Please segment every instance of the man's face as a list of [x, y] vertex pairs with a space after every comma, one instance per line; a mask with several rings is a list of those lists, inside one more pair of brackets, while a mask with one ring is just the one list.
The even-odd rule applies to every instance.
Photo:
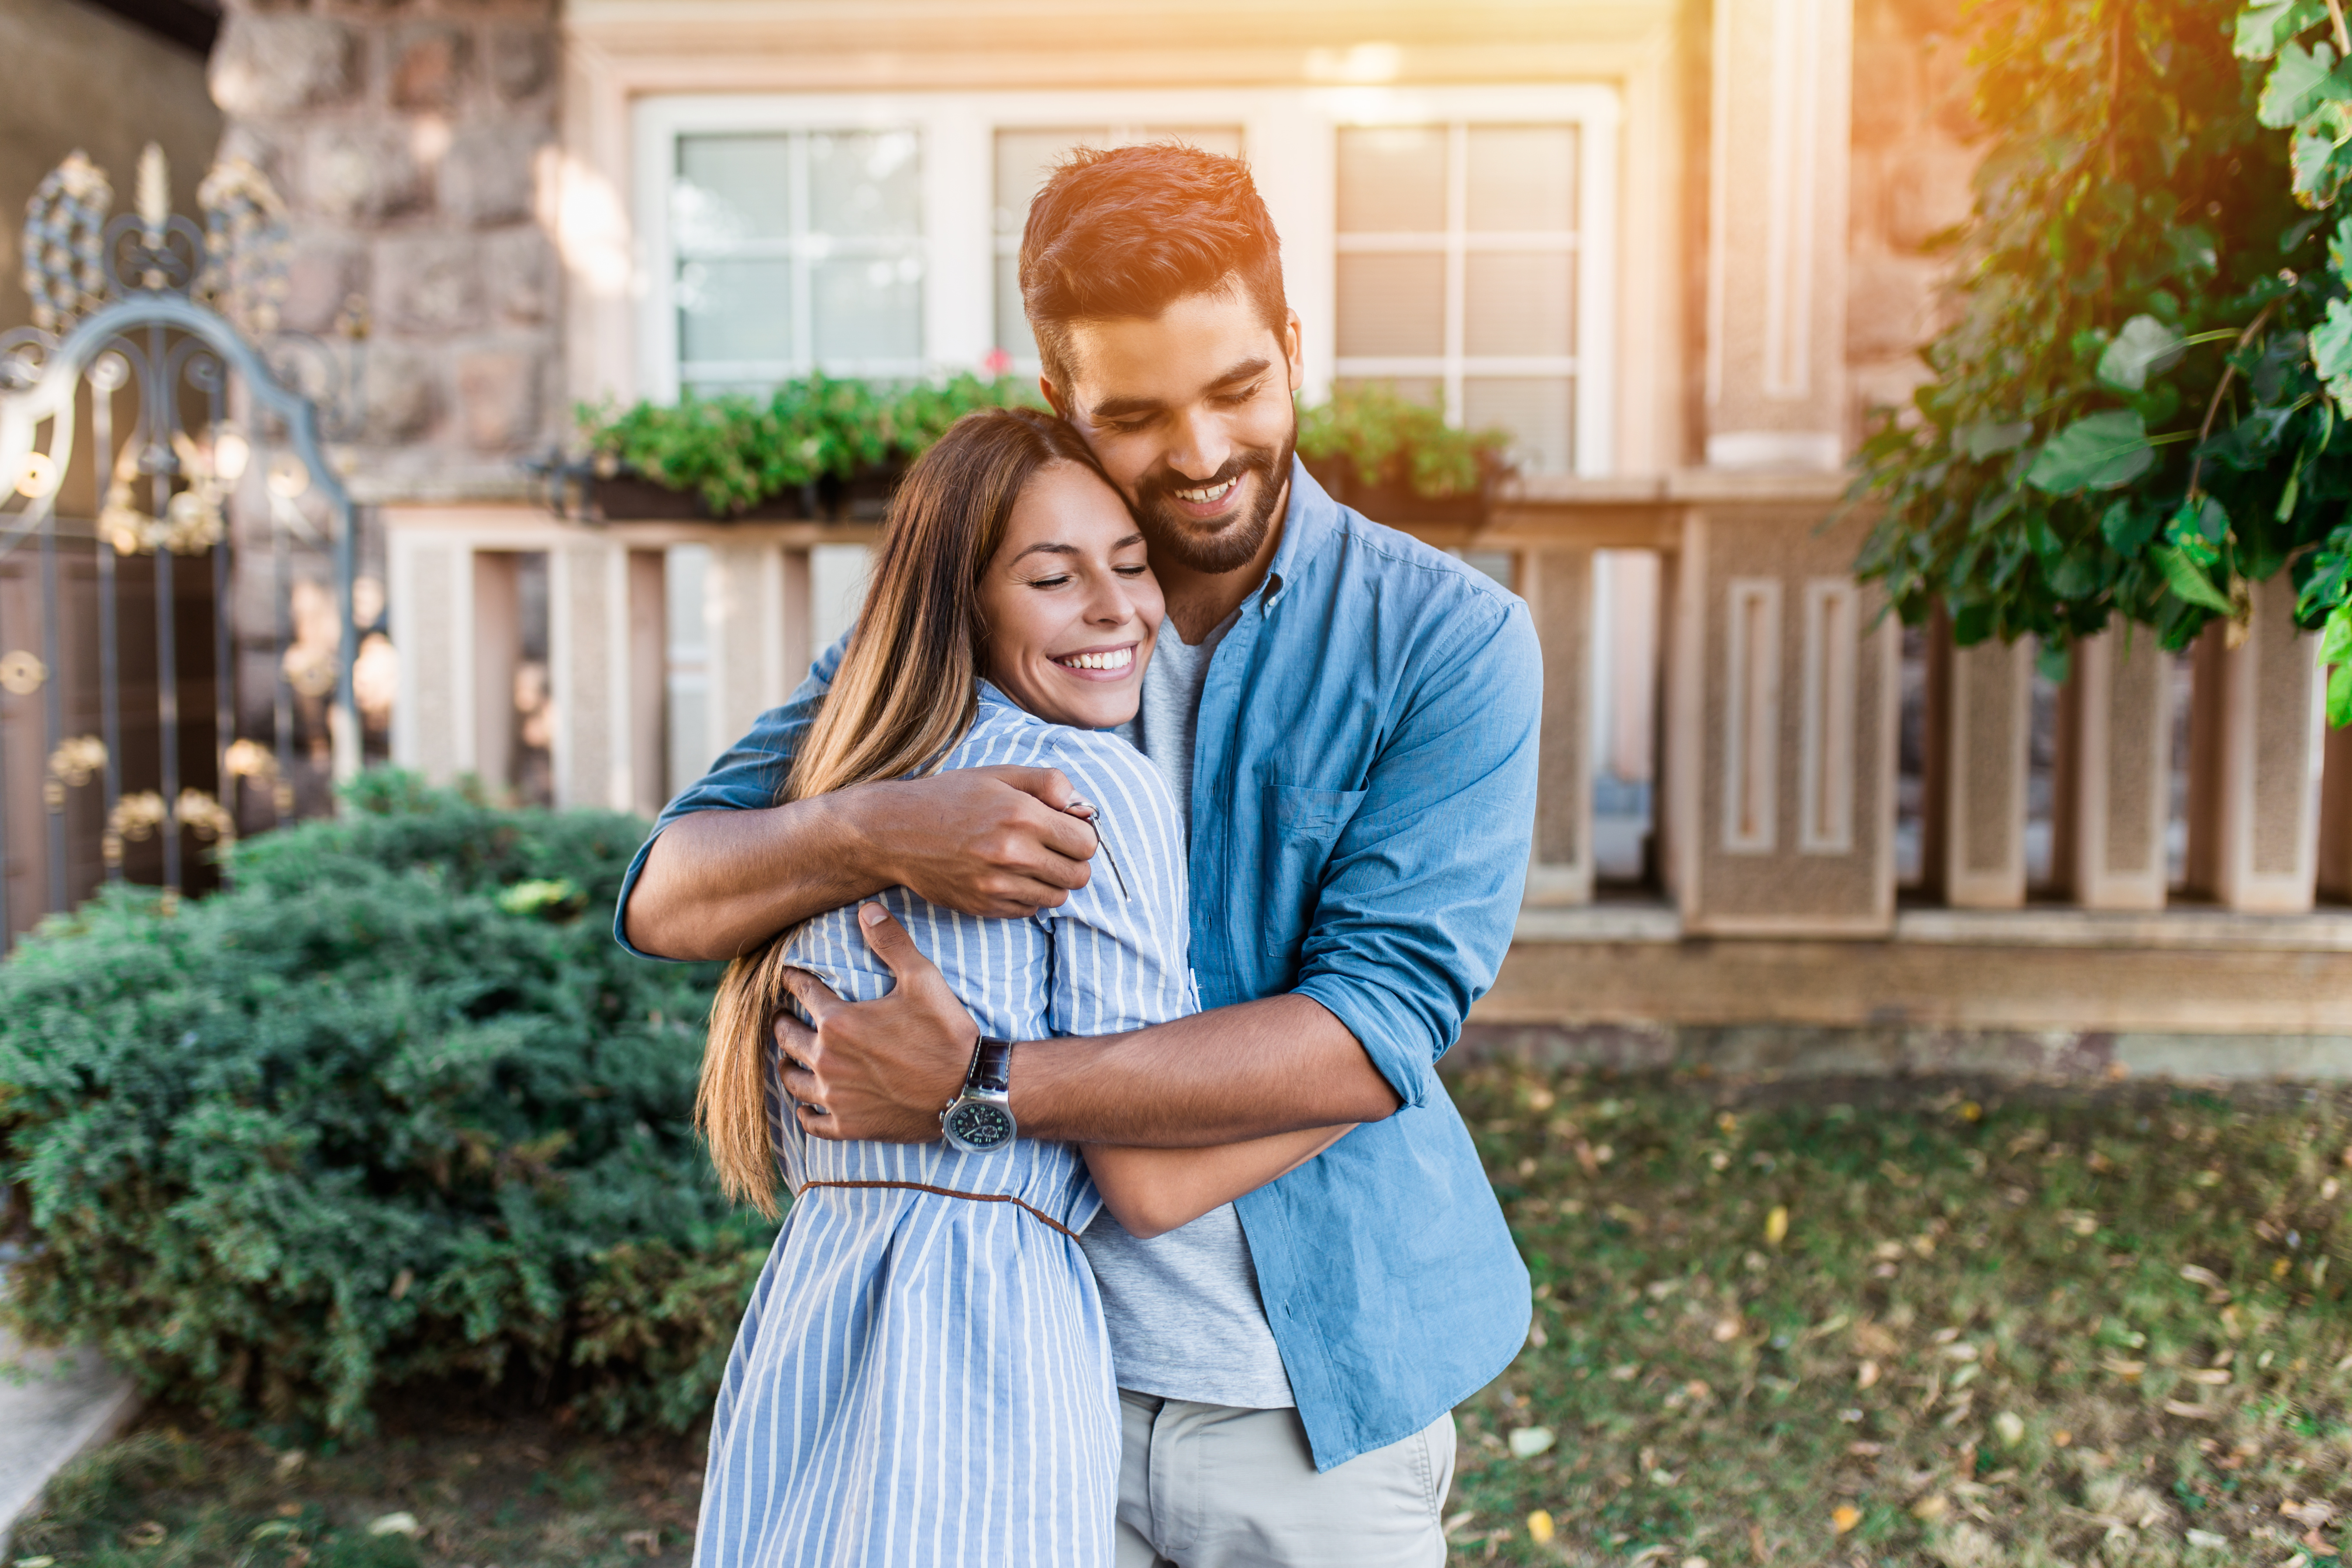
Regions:
[[1297, 429], [1292, 393], [1304, 383], [1299, 322], [1293, 312], [1279, 334], [1264, 324], [1248, 298], [1239, 291], [1191, 295], [1173, 303], [1157, 318], [1080, 322], [1070, 331], [1072, 384], [1061, 394], [1048, 384], [1047, 396], [1081, 433], [1133, 510], [1156, 559], [1213, 574], [1234, 571], [1255, 558], [1286, 493]]

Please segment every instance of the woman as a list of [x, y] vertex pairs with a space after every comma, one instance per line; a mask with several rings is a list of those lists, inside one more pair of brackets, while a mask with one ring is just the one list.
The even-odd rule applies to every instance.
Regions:
[[[780, 1087], [769, 1025], [784, 967], [808, 969], [852, 1001], [887, 994], [892, 976], [858, 935], [858, 909], [823, 914], [730, 968], [714, 1006], [698, 1110], [724, 1185], [773, 1214], [778, 1167], [796, 1199], [745, 1314], [715, 1412], [696, 1561], [707, 1568], [836, 1564], [1108, 1565], [1112, 1558], [1120, 1421], [1101, 1303], [1076, 1237], [1103, 1206], [1146, 1237], [1184, 1223], [1309, 1159], [1339, 1134], [1322, 1129], [1208, 1150], [1079, 1149], [1023, 1139], [984, 1150], [810, 1140]], [[1182, 822], [1164, 781], [1144, 757], [1106, 730], [1133, 718], [1162, 609], [1134, 521], [1073, 431], [1044, 412], [1013, 408], [969, 415], [915, 464], [899, 489], [858, 626], [785, 785], [788, 800], [937, 769], [1009, 764], [1059, 768], [1082, 797], [1103, 846], [1088, 886], [1028, 921], [967, 918], [895, 888], [880, 896], [993, 1040], [1112, 1034], [1193, 1012]]]

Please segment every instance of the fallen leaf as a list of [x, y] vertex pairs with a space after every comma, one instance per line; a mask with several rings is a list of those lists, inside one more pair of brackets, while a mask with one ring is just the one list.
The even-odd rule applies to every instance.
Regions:
[[1877, 1362], [1866, 1359], [1860, 1363], [1857, 1368], [1855, 1380], [1857, 1387], [1866, 1390], [1875, 1385], [1881, 1377], [1881, 1369]]
[[1538, 1543], [1549, 1543], [1554, 1539], [1556, 1527], [1552, 1515], [1546, 1510], [1536, 1510], [1527, 1517], [1526, 1525], [1529, 1539]]
[[1834, 1533], [1841, 1535], [1849, 1532], [1859, 1523], [1862, 1517], [1859, 1510], [1850, 1505], [1840, 1505], [1832, 1510], [1831, 1517]]
[[2138, 1379], [2147, 1369], [2144, 1362], [2107, 1357], [2103, 1359], [2101, 1363], [2105, 1370], [2126, 1379]]
[[1507, 1443], [1510, 1451], [1515, 1458], [1525, 1459], [1538, 1456], [1552, 1448], [1557, 1439], [1551, 1428], [1540, 1426], [1517, 1428], [1508, 1435]]
[[1738, 1338], [1742, 1331], [1742, 1320], [1736, 1312], [1719, 1318], [1711, 1329], [1711, 1336], [1716, 1342], [1727, 1343]]
[[2227, 1547], [2229, 1543], [2228, 1538], [2218, 1533], [2191, 1528], [2186, 1531], [2186, 1541], [2189, 1546], [2216, 1550]]
[[1475, 1518], [1475, 1510], [1465, 1510], [1445, 1518], [1443, 1526], [1443, 1534], [1450, 1539], [1470, 1524]]
[[2221, 1367], [2190, 1369], [2184, 1372], [2183, 1376], [2189, 1381], [2202, 1384], [2217, 1386], [2227, 1385], [2231, 1382], [2231, 1374], [2228, 1369]]
[[153, 1521], [143, 1521], [126, 1532], [124, 1538], [127, 1543], [135, 1548], [145, 1549], [160, 1544], [165, 1540], [168, 1532], [161, 1522]]
[[372, 1536], [398, 1535], [414, 1537], [421, 1533], [419, 1522], [413, 1514], [405, 1511], [396, 1511], [379, 1516], [368, 1525], [368, 1531]]
[[1768, 1244], [1777, 1246], [1785, 1239], [1789, 1229], [1789, 1212], [1785, 1205], [1776, 1205], [1769, 1212], [1764, 1227], [1764, 1237]]
[[660, 1555], [660, 1531], [658, 1527], [623, 1532], [621, 1539], [625, 1551], [633, 1552], [641, 1551], [647, 1558]]
[[1628, 1382], [1638, 1376], [1642, 1369], [1641, 1363], [1628, 1363], [1612, 1368], [1608, 1374], [1612, 1381]]
[[1993, 1423], [1996, 1434], [2004, 1447], [2014, 1447], [2023, 1440], [2026, 1429], [2023, 1420], [2013, 1412], [2002, 1411], [1996, 1415]]
[[2167, 1398], [2163, 1406], [2167, 1413], [2185, 1418], [2198, 1419], [2211, 1418], [2221, 1414], [2219, 1408], [2211, 1405], [2194, 1404]]
[[1925, 1522], [1931, 1522], [1941, 1518], [1949, 1510], [1950, 1505], [1948, 1499], [1938, 1493], [1929, 1495], [1921, 1499], [1912, 1506], [1910, 1512], [1916, 1518]]
[[2179, 1275], [2183, 1279], [2210, 1289], [2220, 1286], [2222, 1282], [2219, 1276], [2208, 1269], [2197, 1265], [2186, 1265], [2179, 1268]]
[[305, 1451], [294, 1449], [279, 1455], [275, 1464], [274, 1472], [278, 1479], [282, 1480], [289, 1478], [300, 1470], [307, 1459]]

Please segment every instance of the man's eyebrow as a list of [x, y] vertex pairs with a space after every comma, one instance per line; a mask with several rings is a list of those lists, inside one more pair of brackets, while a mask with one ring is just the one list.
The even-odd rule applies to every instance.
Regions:
[[[1160, 400], [1130, 397], [1108, 399], [1089, 410], [1091, 419], [1098, 422], [1129, 417], [1160, 411], [1164, 405]], [[1213, 394], [1262, 375], [1272, 367], [1272, 360], [1263, 355], [1238, 362], [1211, 382], [1204, 390]]]

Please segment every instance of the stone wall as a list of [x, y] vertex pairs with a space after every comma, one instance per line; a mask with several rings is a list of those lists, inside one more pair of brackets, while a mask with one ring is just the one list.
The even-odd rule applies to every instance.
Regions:
[[291, 208], [294, 242], [287, 326], [338, 339], [363, 318], [365, 431], [352, 488], [362, 500], [478, 499], [517, 494], [524, 485], [519, 459], [545, 448], [564, 425], [558, 354], [559, 272], [550, 238], [556, 115], [556, 31], [552, 0], [233, 0], [210, 66], [212, 95], [229, 121], [223, 153], [248, 158], [268, 174]]
[[174, 172], [174, 195], [182, 210], [193, 210], [194, 187], [210, 162], [220, 133], [220, 117], [206, 93], [204, 61], [198, 55], [82, 0], [0, 0], [0, 331], [29, 321], [29, 304], [21, 286], [21, 228], [25, 205], [42, 178], [78, 148], [108, 171], [116, 189], [118, 211], [129, 207], [139, 153], [151, 140], [163, 147]]
[[1968, 217], [1983, 132], [1970, 110], [1972, 82], [1958, 0], [1855, 0], [1847, 323], [1847, 442], [1859, 440], [1870, 408], [1905, 403], [1927, 373], [1915, 352], [1937, 329], [1942, 306], [1938, 287], [1949, 262], [1928, 249], [1929, 239]]

